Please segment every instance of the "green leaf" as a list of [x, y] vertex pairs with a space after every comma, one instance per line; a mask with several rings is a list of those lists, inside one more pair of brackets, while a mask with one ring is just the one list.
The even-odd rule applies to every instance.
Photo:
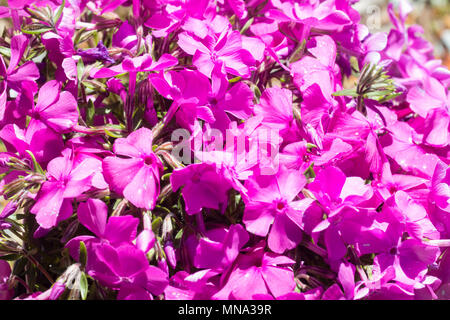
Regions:
[[30, 34], [34, 35], [44, 33], [53, 29], [52, 27], [38, 23], [32, 23], [34, 24], [27, 25], [26, 28], [22, 27], [21, 29], [23, 33]]
[[365, 94], [365, 97], [370, 98], [383, 97], [392, 93], [392, 91], [388, 90], [380, 90], [382, 91], [377, 91], [369, 92]]
[[26, 150], [26, 151], [30, 156], [32, 159], [33, 165], [35, 170], [39, 173], [43, 175], [45, 175], [45, 174], [42, 168], [36, 160], [35, 156], [34, 155], [30, 150]]
[[78, 82], [81, 82], [85, 67], [82, 59], [79, 59], [77, 65], [77, 76]]
[[169, 179], [172, 173], [167, 173], [165, 174], [161, 177], [162, 182], [163, 181], [164, 181], [168, 179], [168, 177]]
[[95, 114], [95, 107], [92, 100], [89, 100], [88, 103], [86, 110], [86, 123], [88, 126], [92, 126]]
[[177, 240], [181, 239], [182, 235], [183, 235], [184, 229], [180, 229], [175, 236], [175, 240]]
[[395, 93], [386, 96], [378, 100], [378, 101], [382, 103], [385, 102], [386, 102], [397, 97], [401, 95], [401, 93], [399, 92], [393, 92]]
[[245, 24], [241, 30], [240, 31], [241, 34], [244, 34], [250, 27], [254, 21], [254, 17], [251, 17]]
[[152, 221], [152, 231], [156, 234], [157, 234], [161, 225], [163, 221], [161, 217], [158, 217]]
[[240, 76], [233, 78], [229, 80], [230, 85], [231, 83], [235, 83], [242, 79], [242, 77]]
[[4, 142], [0, 139], [0, 152], [7, 152], [6, 146], [5, 146]]
[[343, 89], [345, 90], [338, 91], [332, 94], [334, 96], [347, 96], [358, 97], [358, 95], [355, 90], [356, 89]]
[[300, 59], [304, 50], [306, 46], [306, 40], [305, 38], [302, 42], [297, 45], [297, 47], [288, 60], [290, 64]]
[[114, 138], [121, 138], [122, 136], [123, 135], [119, 135], [113, 132], [108, 130], [109, 129], [104, 129], [106, 135], [107, 135]]
[[61, 5], [52, 20], [54, 21], [52, 22], [56, 25], [61, 17], [63, 10], [65, 6], [65, 0], [63, 0], [62, 4]]
[[8, 48], [1, 46], [0, 47], [0, 54], [9, 58], [11, 55], [11, 50]]
[[81, 298], [82, 300], [86, 300], [88, 292], [88, 283], [86, 275], [83, 271], [80, 277], [80, 281], [79, 286], [80, 284], [80, 290]]
[[314, 168], [314, 163], [312, 162], [310, 166], [305, 170], [303, 174], [304, 174], [306, 178], [315, 178], [316, 176], [316, 175], [313, 168]]
[[87, 249], [85, 243], [82, 241], [80, 241], [79, 254], [79, 260], [82, 266], [85, 267], [87, 262]]

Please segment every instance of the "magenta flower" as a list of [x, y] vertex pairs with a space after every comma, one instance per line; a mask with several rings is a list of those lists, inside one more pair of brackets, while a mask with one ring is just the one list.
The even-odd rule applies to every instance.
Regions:
[[170, 177], [172, 188], [176, 192], [182, 185], [183, 187], [182, 191], [184, 202], [185, 200], [186, 212], [189, 214], [195, 214], [199, 212], [204, 208], [208, 208], [218, 210], [224, 210], [228, 200], [228, 194], [227, 192], [231, 187], [228, 181], [216, 171], [215, 165], [203, 163], [192, 164], [184, 168], [175, 170]]
[[239, 255], [236, 261], [231, 268], [231, 272], [224, 285], [212, 298], [220, 300], [250, 300], [257, 299], [261, 297], [268, 298], [277, 298], [293, 291], [295, 287], [294, 276], [292, 270], [288, 267], [294, 263], [294, 261], [285, 256], [264, 252], [263, 245], [260, 244], [247, 253]]
[[79, 161], [71, 154], [70, 150], [66, 150], [61, 157], [55, 158], [47, 165], [47, 181], [43, 183], [37, 196], [35, 205], [29, 210], [34, 214], [39, 225], [44, 229], [48, 229], [56, 226], [58, 222], [66, 219], [72, 215], [73, 211], [71, 200], [79, 196], [84, 192], [90, 189], [92, 178], [96, 171], [100, 170], [101, 166], [100, 160], [92, 157]]
[[11, 54], [8, 67], [7, 69], [2, 55], [0, 55], [0, 76], [2, 81], [0, 88], [0, 123], [3, 119], [5, 114], [6, 104], [6, 99], [8, 95], [9, 89], [11, 89], [17, 92], [21, 92], [24, 83], [36, 81], [39, 77], [39, 71], [36, 65], [33, 61], [28, 61], [22, 65], [18, 66], [29, 43], [28, 38], [24, 35], [16, 35], [11, 40]]
[[280, 131], [280, 135], [287, 141], [291, 141], [295, 139], [298, 134], [298, 128], [293, 115], [292, 93], [291, 90], [274, 87], [272, 88], [267, 88], [262, 94], [259, 105], [255, 105], [254, 110], [255, 114], [263, 117], [262, 123], [270, 128]]
[[437, 259], [440, 253], [440, 249], [438, 247], [428, 245], [416, 239], [409, 239], [402, 242], [397, 246], [393, 248], [389, 254], [379, 254], [376, 259], [380, 266], [381, 272], [392, 266], [395, 268], [395, 277], [393, 280], [398, 281], [402, 286], [405, 291], [412, 295], [415, 289], [419, 289], [424, 287], [423, 283], [426, 279], [426, 275], [428, 270], [428, 266], [433, 264]]
[[0, 300], [9, 300], [13, 297], [14, 291], [10, 286], [10, 282], [9, 279], [11, 274], [11, 270], [10, 266], [8, 262], [3, 260], [0, 260]]
[[163, 168], [162, 163], [152, 150], [152, 132], [148, 129], [142, 128], [130, 134], [127, 138], [120, 138], [115, 141], [114, 146], [114, 152], [121, 157], [106, 157], [103, 161], [103, 169], [105, 180], [113, 191], [122, 195], [134, 205], [140, 208], [153, 209], [160, 191], [160, 185], [159, 178]]
[[106, 243], [99, 244], [94, 247], [96, 259], [92, 269], [88, 272], [90, 276], [97, 280], [104, 285], [119, 291], [117, 298], [120, 300], [152, 300], [153, 298], [151, 294], [158, 295], [163, 292], [168, 283], [168, 278], [166, 273], [158, 268], [149, 264], [144, 252], [129, 244], [123, 244], [119, 246], [113, 246]]
[[193, 264], [196, 268], [207, 269], [212, 269], [216, 271], [222, 271], [226, 269], [234, 262], [240, 251], [249, 240], [248, 234], [242, 226], [238, 224], [236, 224], [227, 229], [221, 227], [210, 229], [205, 232], [205, 236], [198, 239], [194, 236], [189, 237], [186, 242], [186, 245], [191, 254]]
[[[108, 218], [108, 209], [105, 203], [97, 199], [88, 199], [88, 201], [79, 205], [77, 213], [78, 221], [96, 236], [79, 236], [71, 239], [66, 245], [73, 257], [78, 260], [79, 254], [78, 250], [80, 241], [85, 242], [86, 246], [90, 249], [97, 243], [107, 242], [113, 245], [119, 245], [125, 243], [131, 244], [136, 238], [139, 220], [129, 215]], [[92, 249], [88, 252], [92, 254]], [[87, 262], [90, 266], [90, 261]]]
[[120, 26], [117, 31], [117, 32], [114, 33], [112, 41], [114, 46], [117, 47], [126, 49], [131, 51], [135, 51], [136, 49], [137, 41], [138, 43], [136, 32], [132, 25], [127, 21], [124, 21]]
[[7, 84], [7, 87], [16, 91], [20, 93], [22, 84], [25, 81], [32, 82], [36, 81], [39, 77], [39, 71], [36, 65], [33, 61], [28, 61], [19, 67], [19, 64], [29, 43], [28, 39], [25, 35], [21, 34], [12, 37], [11, 42], [11, 55], [9, 63], [8, 68], [6, 68], [3, 56], [0, 56], [0, 75]]
[[[370, 199], [373, 194], [372, 188], [364, 183], [364, 180], [359, 177], [346, 177], [344, 173], [338, 168], [330, 166], [320, 171], [313, 182], [307, 188], [312, 191], [317, 200], [323, 205], [327, 212], [328, 217], [332, 217], [345, 207], [357, 208], [359, 204]], [[325, 219], [323, 224], [327, 223]]]
[[225, 67], [226, 72], [236, 76], [240, 76], [246, 78], [250, 77], [251, 69], [256, 62], [248, 50], [243, 49], [241, 36], [238, 31], [225, 30], [218, 36], [210, 34], [203, 39], [185, 32], [180, 34], [178, 42], [179, 46], [188, 54], [193, 56], [193, 63], [198, 69], [201, 72], [210, 78], [216, 61], [222, 61]]
[[270, 9], [267, 14], [270, 18], [280, 22], [294, 22], [303, 24], [323, 30], [337, 31], [341, 30], [344, 26], [348, 25], [352, 22], [347, 12], [345, 12], [345, 6], [340, 6], [333, 0], [318, 2], [310, 1], [300, 4], [294, 1], [289, 0], [285, 1], [278, 1], [274, 2], [274, 6], [278, 9]]
[[299, 175], [297, 171], [280, 168], [279, 174], [272, 176], [261, 176], [248, 179], [245, 184], [248, 190], [248, 200], [244, 212], [243, 221], [248, 231], [259, 236], [266, 236], [269, 232], [268, 244], [270, 249], [278, 253], [282, 253], [286, 250], [294, 248], [302, 240], [302, 214], [314, 200], [306, 198], [301, 200], [295, 200], [299, 193], [306, 184], [306, 179], [303, 175]]
[[425, 119], [423, 142], [429, 145], [439, 147], [444, 147], [448, 145], [450, 137], [449, 136], [449, 128], [450, 118], [449, 114], [450, 98], [450, 94], [446, 93], [446, 89], [440, 82], [433, 78], [427, 77], [424, 82], [424, 89], [417, 87], [413, 87], [408, 93], [407, 100], [410, 104], [410, 108], [420, 116]]
[[[326, 100], [331, 101], [331, 94], [341, 89], [339, 68], [336, 64], [336, 45], [332, 38], [328, 36], [318, 36], [320, 37], [315, 37], [308, 41], [307, 45], [307, 49], [313, 56], [306, 55], [300, 60], [291, 65], [291, 71], [294, 78], [294, 82], [299, 89], [303, 92], [309, 87], [314, 84], [317, 84]], [[327, 47], [327, 51], [323, 49]]]
[[34, 121], [42, 122], [55, 131], [59, 133], [66, 132], [73, 128], [78, 122], [79, 113], [77, 107], [77, 101], [70, 92], [66, 91], [60, 92], [62, 84], [55, 80], [51, 80], [42, 86], [39, 91], [36, 105], [32, 104], [32, 109], [29, 114]]
[[32, 152], [38, 162], [43, 166], [44, 166], [51, 160], [60, 155], [64, 147], [63, 141], [60, 136], [42, 122], [32, 121], [25, 130], [21, 129], [16, 124], [9, 124], [3, 127], [0, 131], [0, 137], [7, 146], [8, 150], [15, 151], [23, 158], [31, 159], [30, 155], [26, 152], [28, 150]]

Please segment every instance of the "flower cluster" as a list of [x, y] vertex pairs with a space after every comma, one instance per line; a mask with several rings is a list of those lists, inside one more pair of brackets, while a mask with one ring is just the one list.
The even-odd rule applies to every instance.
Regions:
[[5, 203], [0, 213], [0, 299], [350, 299], [450, 299], [450, 153], [450, 72], [433, 55], [433, 46], [423, 38], [421, 26], [405, 24], [411, 8], [406, 0], [387, 8], [393, 27], [389, 32], [370, 33], [349, 0], [8, 0], [8, 7], [0, 7], [0, 16], [11, 24], [0, 39], [0, 191]]

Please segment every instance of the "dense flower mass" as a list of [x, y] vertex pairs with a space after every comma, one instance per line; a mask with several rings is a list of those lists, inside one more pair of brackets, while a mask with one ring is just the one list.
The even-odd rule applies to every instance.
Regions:
[[370, 33], [353, 6], [356, 0], [25, 0], [8, 0], [8, 7], [0, 7], [0, 15], [9, 25], [0, 39], [0, 193], [4, 204], [0, 209], [0, 299], [299, 299], [450, 299], [450, 167], [450, 72], [433, 55], [433, 46], [423, 38], [421, 26], [406, 24], [411, 8], [406, 0], [387, 7], [392, 26], [391, 31]]

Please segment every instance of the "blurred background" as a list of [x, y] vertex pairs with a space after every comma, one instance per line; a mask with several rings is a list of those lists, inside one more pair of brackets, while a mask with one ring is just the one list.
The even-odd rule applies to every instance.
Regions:
[[[436, 58], [442, 59], [444, 64], [450, 69], [450, 0], [409, 0], [413, 10], [406, 21], [407, 25], [418, 24], [424, 28], [424, 37], [433, 44]], [[391, 2], [395, 5], [397, 5], [398, 0], [361, 0], [353, 6], [360, 12], [361, 18], [361, 23], [366, 24], [369, 28], [371, 32], [389, 31], [392, 25], [389, 19], [387, 8], [388, 3]]]

